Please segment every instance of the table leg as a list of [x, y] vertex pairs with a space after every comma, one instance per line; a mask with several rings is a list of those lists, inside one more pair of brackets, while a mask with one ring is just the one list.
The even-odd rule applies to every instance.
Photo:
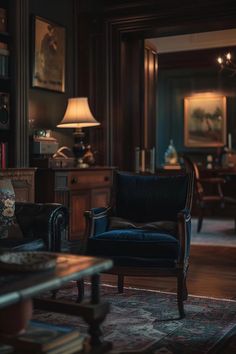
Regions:
[[[112, 343], [103, 341], [102, 342], [100, 338], [102, 334], [102, 332], [100, 328], [101, 323], [103, 322], [107, 314], [108, 313], [104, 313], [96, 318], [86, 319], [86, 320], [89, 325], [88, 334], [89, 332], [90, 336], [91, 353], [104, 353], [109, 350], [112, 349]], [[100, 302], [100, 274], [96, 274], [91, 277], [91, 305], [98, 305]]]
[[78, 280], [77, 283], [78, 296], [77, 297], [77, 302], [80, 303], [83, 301], [84, 297], [84, 280], [82, 279], [80, 280]]

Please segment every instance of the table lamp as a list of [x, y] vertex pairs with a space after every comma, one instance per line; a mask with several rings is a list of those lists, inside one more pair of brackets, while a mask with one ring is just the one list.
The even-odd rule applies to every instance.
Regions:
[[56, 127], [63, 128], [74, 128], [75, 130], [73, 134], [74, 136], [74, 143], [73, 150], [74, 154], [77, 159], [77, 167], [82, 168], [88, 167], [89, 165], [83, 162], [83, 157], [85, 150], [85, 146], [83, 140], [85, 134], [82, 130], [82, 128], [96, 126], [100, 125], [100, 123], [96, 121], [90, 110], [87, 97], [77, 97], [73, 98], [69, 98], [67, 108], [63, 118], [61, 122]]

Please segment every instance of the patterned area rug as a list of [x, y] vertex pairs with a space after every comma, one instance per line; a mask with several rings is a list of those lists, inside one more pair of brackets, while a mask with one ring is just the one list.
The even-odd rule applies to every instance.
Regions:
[[[105, 285], [101, 287], [103, 299], [111, 304], [111, 310], [103, 324], [104, 339], [113, 342], [113, 350], [109, 353], [116, 354], [134, 353], [151, 354], [201, 354], [206, 353], [213, 354], [231, 354], [236, 353], [235, 339], [236, 333], [236, 301], [205, 298], [201, 297], [189, 296], [188, 300], [185, 305], [186, 318], [179, 320], [175, 294], [166, 293], [154, 291], [126, 288], [124, 294], [118, 294], [115, 287]], [[79, 327], [81, 332], [86, 333], [86, 326], [83, 321], [73, 316], [52, 313], [35, 310], [34, 319], [64, 325]], [[75, 301], [77, 292], [75, 285], [70, 288], [61, 289], [58, 294], [58, 298]]]
[[234, 219], [220, 219], [206, 218], [203, 220], [203, 224], [201, 232], [197, 234], [197, 219], [193, 218], [192, 221], [192, 239], [191, 244], [211, 245], [215, 245], [232, 247], [236, 247], [236, 233], [234, 227]]

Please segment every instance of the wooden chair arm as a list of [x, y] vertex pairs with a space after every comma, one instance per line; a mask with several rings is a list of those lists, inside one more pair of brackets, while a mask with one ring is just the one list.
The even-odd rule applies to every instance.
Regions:
[[218, 184], [223, 184], [227, 181], [223, 178], [217, 177], [210, 177], [208, 178], [199, 178], [198, 181], [202, 183]]

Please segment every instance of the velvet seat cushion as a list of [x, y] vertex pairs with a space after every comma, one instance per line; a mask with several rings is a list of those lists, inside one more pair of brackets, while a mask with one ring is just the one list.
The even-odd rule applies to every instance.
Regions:
[[93, 237], [88, 240], [88, 246], [87, 253], [96, 256], [100, 256], [107, 257], [121, 261], [125, 259], [130, 263], [132, 258], [136, 266], [139, 266], [138, 259], [145, 259], [149, 262], [153, 262], [153, 260], [167, 260], [173, 263], [177, 260], [179, 252], [179, 241], [174, 236], [163, 233], [154, 232], [149, 230], [135, 229], [122, 229], [120, 230], [111, 230], [100, 234]]

